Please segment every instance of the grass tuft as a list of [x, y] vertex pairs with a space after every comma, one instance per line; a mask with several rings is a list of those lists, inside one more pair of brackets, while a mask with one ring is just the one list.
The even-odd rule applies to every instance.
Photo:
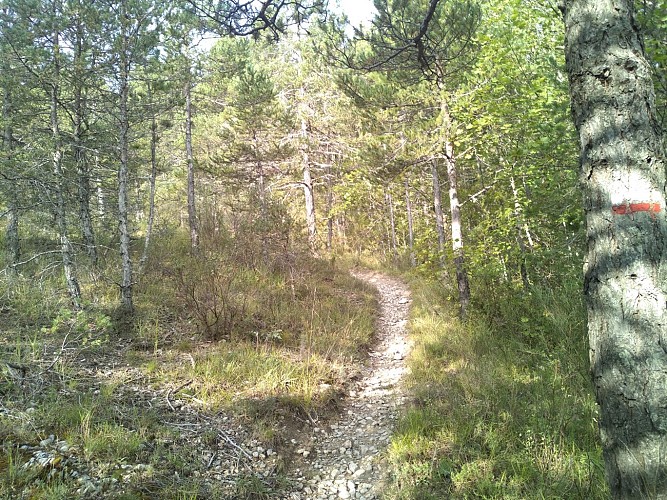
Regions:
[[559, 294], [537, 289], [525, 296], [508, 294], [503, 299], [503, 306], [492, 311], [475, 311], [464, 325], [443, 307], [447, 300], [437, 285], [415, 279], [413, 283], [413, 306], [410, 327], [415, 346], [409, 360], [411, 371], [407, 383], [409, 392], [413, 395], [412, 404], [401, 420], [389, 451], [393, 481], [386, 498], [402, 499], [423, 498], [557, 498], [603, 499], [608, 496], [595, 424], [597, 411], [588, 377], [587, 348], [582, 307], [577, 294]]

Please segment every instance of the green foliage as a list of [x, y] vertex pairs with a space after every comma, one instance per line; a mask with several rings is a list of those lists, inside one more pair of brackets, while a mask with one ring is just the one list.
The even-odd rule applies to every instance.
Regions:
[[523, 296], [506, 289], [492, 298], [504, 304], [501, 310], [474, 312], [466, 324], [459, 324], [442, 304], [446, 301], [436, 286], [418, 280], [413, 282], [414, 304], [410, 326], [415, 345], [409, 361], [411, 370], [407, 385], [414, 396], [413, 404], [400, 421], [389, 452], [394, 478], [387, 498], [607, 498], [607, 492], [595, 425], [596, 409], [588, 376], [582, 303], [572, 291], [577, 281], [550, 293], [536, 289], [531, 295]]

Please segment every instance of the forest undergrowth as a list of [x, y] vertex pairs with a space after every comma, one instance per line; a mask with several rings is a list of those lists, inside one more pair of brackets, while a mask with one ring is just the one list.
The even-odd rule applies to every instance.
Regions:
[[[323, 420], [337, 409], [341, 393], [371, 340], [377, 305], [374, 291], [328, 262], [273, 238], [274, 245], [263, 245], [248, 233], [208, 235], [194, 255], [186, 232], [174, 230], [159, 236], [139, 285], [135, 317], [131, 320], [114, 309], [117, 289], [101, 267], [83, 283], [84, 295], [99, 299], [74, 313], [62, 294], [59, 272], [36, 279], [19, 275], [3, 277], [0, 389], [0, 498], [266, 498], [278, 494], [287, 484], [284, 474], [293, 429], [309, 421]], [[222, 459], [232, 451], [230, 462]]]
[[[279, 498], [289, 487], [290, 435], [307, 422], [324, 422], [336, 413], [347, 382], [372, 341], [377, 306], [374, 292], [345, 271], [360, 262], [351, 258], [316, 259], [277, 236], [243, 231], [234, 236], [209, 232], [195, 254], [184, 231], [172, 230], [159, 236], [139, 285], [136, 317], [131, 321], [115, 310], [116, 290], [101, 268], [84, 282], [84, 294], [99, 298], [75, 313], [64, 299], [58, 275], [42, 274], [39, 280], [7, 275], [1, 306], [3, 325], [0, 385], [0, 498], [149, 498]], [[409, 326], [414, 348], [408, 360], [411, 372], [405, 383], [410, 402], [400, 420], [387, 453], [393, 479], [384, 497], [391, 499], [490, 498], [607, 498], [596, 426], [596, 408], [589, 379], [584, 314], [577, 280], [565, 280], [553, 288], [533, 286], [528, 292], [500, 284], [473, 283], [477, 292], [468, 320], [458, 320], [450, 294], [439, 282], [409, 275], [413, 301]], [[230, 443], [252, 442], [269, 463], [270, 471], [239, 470], [221, 479], [213, 473], [217, 452], [205, 455], [203, 449], [230, 449]], [[212, 424], [238, 429], [238, 435], [220, 434], [211, 429]]]
[[393, 499], [488, 498], [555, 498], [602, 499], [608, 497], [597, 427], [597, 411], [589, 374], [588, 351], [581, 286], [576, 279], [566, 280], [554, 288], [535, 286], [525, 291], [495, 282], [475, 283], [476, 297], [468, 319], [463, 323], [457, 317], [449, 292], [433, 280], [414, 277], [410, 281], [413, 299], [409, 331], [415, 346], [408, 360], [411, 371], [406, 382], [412, 401], [399, 424], [388, 452], [393, 474], [393, 484], [386, 496]]

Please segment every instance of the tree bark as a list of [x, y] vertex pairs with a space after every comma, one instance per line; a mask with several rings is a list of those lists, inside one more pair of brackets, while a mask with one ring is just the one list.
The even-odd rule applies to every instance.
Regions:
[[129, 211], [129, 117], [128, 112], [130, 60], [129, 26], [127, 24], [126, 5], [124, 1], [120, 5], [121, 27], [121, 45], [119, 57], [119, 141], [120, 158], [118, 173], [118, 213], [121, 265], [121, 277], [120, 290], [121, 308], [129, 314], [133, 314], [133, 280], [131, 253], [131, 242], [128, 215]]
[[[192, 118], [191, 85], [189, 76], [184, 89], [186, 102], [185, 125], [185, 137], [187, 164], [187, 193], [188, 219], [192, 250], [196, 251], [199, 245], [199, 233], [198, 229], [195, 196], [195, 183], [194, 160], [192, 144]], [[188, 77], [191, 71], [188, 67]]]
[[404, 181], [405, 185], [406, 210], [407, 214], [408, 232], [408, 238], [410, 257], [410, 262], [412, 267], [416, 267], [416, 257], [414, 249], [414, 236], [413, 215], [409, 187], [409, 180], [407, 176], [406, 176]]
[[[7, 190], [8, 202], [7, 213], [8, 221], [6, 232], [7, 249], [10, 257], [10, 270], [16, 271], [15, 266], [20, 260], [19, 221], [17, 192], [18, 190], [14, 182], [12, 182]], [[11, 92], [6, 85], [3, 91], [3, 98], [2, 117], [4, 125], [3, 130], [3, 151], [5, 167], [6, 172], [10, 173], [14, 172], [13, 155], [13, 134], [11, 116]]]
[[93, 265], [97, 267], [98, 259], [90, 208], [90, 175], [88, 161], [84, 146], [84, 131], [86, 107], [84, 88], [85, 83], [84, 74], [84, 27], [81, 19], [77, 19], [74, 58], [74, 114], [74, 156], [77, 169], [78, 187], [79, 221], [86, 251]]
[[466, 317], [470, 299], [470, 290], [467, 272], [465, 265], [464, 246], [462, 231], [461, 220], [460, 205], [458, 199], [456, 160], [454, 153], [454, 149], [451, 137], [451, 118], [447, 101], [443, 99], [441, 103], [441, 110], [442, 126], [444, 137], [444, 150], [449, 186], [449, 193], [451, 225], [452, 246], [456, 271], [456, 278], [459, 295], [460, 309], [460, 314], [462, 318]]
[[306, 143], [308, 135], [308, 125], [306, 120], [302, 119], [301, 125], [302, 133], [302, 137], [304, 142], [302, 147], [303, 177], [303, 186], [305, 205], [306, 222], [308, 234], [308, 243], [312, 253], [316, 252], [316, 240], [317, 232], [313, 182], [312, 181], [309, 156]]
[[656, 119], [651, 69], [643, 54], [642, 42], [634, 18], [632, 0], [567, 0], [563, 6], [566, 31], [565, 49], [573, 116], [581, 147], [581, 180], [584, 191], [588, 249], [585, 267], [584, 289], [587, 303], [591, 366], [600, 412], [599, 422], [608, 480], [613, 498], [667, 498], [667, 222], [665, 216], [665, 156]]
[[[58, 106], [60, 87], [60, 43], [58, 30], [54, 29], [52, 36], [53, 64], [52, 80], [50, 84], [50, 121], [53, 145], [52, 162], [52, 167], [55, 180], [56, 192], [56, 224], [59, 232], [61, 255], [68, 293], [73, 306], [78, 310], [81, 306], [81, 293], [72, 256], [72, 247], [69, 239], [66, 216], [64, 172], [62, 166], [63, 151], [58, 114]], [[53, 1], [53, 19], [58, 19], [59, 14], [59, 1]]]
[[398, 256], [397, 247], [397, 240], [395, 222], [394, 214], [393, 201], [392, 197], [388, 189], [385, 193], [385, 196], [389, 212], [390, 222], [390, 241], [392, 253], [392, 257], [395, 262]]
[[333, 238], [333, 231], [334, 219], [332, 214], [334, 197], [333, 192], [333, 185], [332, 170], [331, 166], [334, 162], [335, 155], [332, 155], [331, 163], [327, 167], [327, 179], [326, 183], [327, 189], [327, 240], [326, 244], [328, 252], [332, 252]]
[[438, 239], [438, 254], [441, 268], [445, 271], [445, 232], [444, 215], [443, 211], [437, 160], [433, 159], [431, 162], [431, 171], [433, 187], [434, 209], [436, 220], [436, 227]]
[[145, 236], [144, 241], [144, 248], [139, 263], [139, 273], [140, 275], [147, 261], [154, 223], [155, 217], [155, 200], [156, 188], [157, 166], [157, 153], [158, 131], [157, 118], [153, 101], [152, 89], [150, 81], [147, 86], [149, 105], [153, 108], [151, 112], [151, 140], [150, 144], [151, 170], [149, 177], [149, 210]]
[[512, 191], [514, 204], [514, 214], [516, 234], [516, 240], [519, 247], [520, 257], [520, 272], [523, 288], [527, 290], [529, 288], [530, 284], [526, 263], [526, 258], [527, 250], [526, 243], [524, 242], [522, 233], [525, 227], [526, 234], [529, 234], [528, 229], [522, 219], [522, 210], [518, 195], [518, 193], [513, 174], [510, 177], [510, 186]]

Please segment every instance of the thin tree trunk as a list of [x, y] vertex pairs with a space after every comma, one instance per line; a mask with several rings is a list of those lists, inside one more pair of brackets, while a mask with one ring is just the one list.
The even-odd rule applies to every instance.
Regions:
[[452, 246], [455, 266], [456, 268], [456, 278], [459, 295], [461, 317], [465, 319], [470, 299], [470, 290], [467, 272], [465, 265], [464, 246], [462, 232], [460, 206], [458, 199], [456, 162], [451, 137], [451, 118], [447, 102], [443, 99], [441, 106], [441, 111], [443, 122], [442, 126], [445, 136], [444, 149], [449, 187], [449, 192], [451, 223]]
[[302, 118], [302, 136], [304, 141], [302, 154], [303, 170], [303, 186], [305, 205], [306, 220], [308, 235], [308, 243], [312, 253], [316, 252], [316, 238], [317, 234], [315, 205], [313, 184], [311, 174], [309, 157], [306, 143], [308, 135], [308, 125], [306, 120]]
[[[103, 220], [106, 215], [106, 199], [104, 191], [102, 185], [102, 179], [98, 176], [95, 180], [96, 186], [97, 208], [99, 218]], [[96, 170], [99, 162], [99, 158], [96, 154], [95, 158]]]
[[437, 160], [433, 159], [431, 162], [431, 170], [433, 186], [434, 209], [436, 220], [436, 227], [438, 238], [438, 252], [441, 269], [445, 272], [445, 230], [444, 215], [442, 207], [440, 184]]
[[[185, 137], [187, 164], [187, 191], [188, 219], [192, 250], [196, 251], [199, 245], [199, 236], [195, 200], [195, 182], [194, 161], [192, 143], [192, 114], [191, 91], [191, 83], [189, 77], [185, 87], [186, 110], [185, 125]], [[187, 73], [190, 74], [190, 68]]]
[[566, 59], [569, 76], [572, 113], [581, 145], [581, 168], [588, 249], [585, 267], [584, 289], [587, 303], [591, 366], [600, 412], [599, 422], [607, 474], [612, 497], [619, 499], [667, 498], [667, 240], [665, 155], [660, 129], [656, 121], [651, 65], [645, 58], [632, 0], [566, 0], [563, 5], [566, 30]]
[[[58, 115], [58, 104], [60, 85], [60, 47], [58, 30], [54, 29], [52, 41], [53, 59], [53, 72], [50, 93], [51, 102], [50, 117], [53, 144], [52, 165], [56, 188], [56, 223], [59, 233], [62, 261], [69, 297], [75, 309], [81, 309], [81, 293], [72, 256], [72, 249], [68, 234], [65, 200], [65, 181], [62, 166], [63, 150], [62, 152], [61, 136]], [[59, 2], [53, 1], [53, 13], [54, 19], [58, 19], [59, 11]]]
[[388, 190], [385, 192], [385, 196], [389, 212], [390, 220], [390, 241], [392, 253], [392, 257], [395, 262], [398, 256], [397, 249], [397, 241], [394, 215], [393, 200], [391, 195]]
[[[7, 214], [8, 220], [6, 231], [7, 250], [10, 256], [11, 270], [16, 271], [15, 266], [20, 260], [19, 219], [17, 194], [19, 190], [13, 181], [7, 190], [8, 200]], [[5, 87], [3, 94], [3, 101], [2, 116], [4, 125], [3, 132], [3, 148], [5, 167], [6, 171], [10, 173], [14, 171], [13, 158], [13, 134], [11, 116], [11, 94], [9, 89]]]
[[406, 176], [404, 181], [405, 185], [406, 210], [407, 214], [408, 230], [408, 238], [410, 258], [410, 262], [412, 267], [416, 267], [416, 258], [414, 248], [414, 236], [413, 215], [410, 194], [409, 178]]
[[[266, 197], [266, 180], [262, 162], [257, 160], [258, 186], [257, 185], [258, 195], [260, 203], [261, 229], [260, 233], [261, 237], [261, 250], [262, 260], [265, 265], [269, 264], [268, 233], [269, 227], [267, 202]], [[257, 137], [253, 133], [255, 141], [257, 141]], [[258, 151], [258, 145], [256, 145], [256, 151]]]
[[74, 59], [73, 63], [75, 72], [74, 85], [74, 153], [77, 170], [78, 185], [79, 220], [81, 227], [81, 231], [88, 256], [93, 266], [97, 266], [98, 260], [97, 251], [90, 209], [90, 175], [88, 161], [83, 142], [85, 113], [86, 109], [85, 96], [83, 90], [85, 84], [83, 72], [84, 57], [84, 36], [82, 20], [78, 19], [77, 24]]
[[[510, 175], [510, 185], [512, 190], [514, 205], [514, 213], [516, 234], [516, 238], [520, 252], [520, 271], [523, 288], [527, 290], [530, 285], [526, 264], [526, 258], [527, 250], [525, 242], [524, 242], [522, 233], [524, 224], [522, 224], [522, 210], [515, 183], [514, 176]], [[528, 232], [527, 226], [525, 229]]]
[[[332, 251], [333, 237], [333, 229], [334, 219], [332, 214], [333, 208], [333, 184], [331, 163], [327, 167], [327, 217], [327, 249], [330, 253]], [[332, 157], [332, 164], [334, 160]]]
[[120, 131], [119, 138], [120, 160], [118, 174], [118, 209], [121, 263], [121, 280], [120, 287], [121, 308], [129, 314], [133, 314], [134, 310], [133, 303], [133, 278], [131, 254], [131, 241], [128, 218], [129, 208], [129, 124], [128, 108], [129, 90], [130, 54], [129, 38], [126, 14], [126, 6], [124, 0], [121, 4], [121, 38], [119, 78], [119, 111]]
[[[151, 160], [151, 170], [149, 178], [149, 211], [144, 242], [144, 249], [139, 264], [139, 274], [141, 274], [148, 258], [148, 255], [155, 217], [155, 200], [156, 188], [157, 166], [157, 153], [158, 131], [157, 118], [154, 108], [151, 114], [151, 140], [150, 144]], [[147, 89], [148, 91], [148, 99], [151, 107], [154, 107], [151, 83], [148, 83]]]

